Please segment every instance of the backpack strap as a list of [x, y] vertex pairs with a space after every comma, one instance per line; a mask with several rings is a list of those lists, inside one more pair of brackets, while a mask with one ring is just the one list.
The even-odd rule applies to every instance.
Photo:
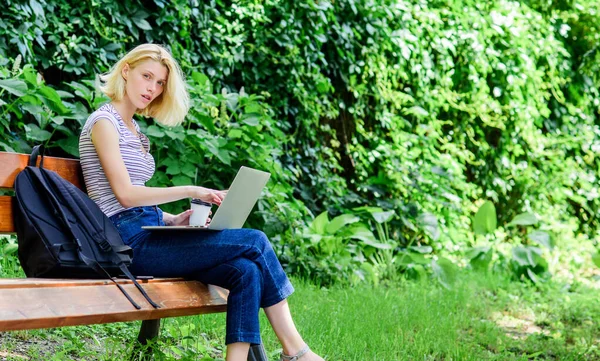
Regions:
[[43, 168], [44, 152], [45, 150], [44, 145], [37, 145], [32, 149], [32, 153], [31, 153], [28, 165], [36, 168], [37, 158], [40, 154], [41, 156], [40, 164], [39, 168]]
[[119, 267], [124, 274], [128, 277], [144, 297], [155, 309], [162, 308], [152, 300], [146, 292], [136, 280], [134, 276], [133, 276], [128, 268], [123, 262], [119, 260], [119, 264], [118, 262]]
[[[78, 253], [79, 256], [84, 263], [98, 273], [104, 275], [114, 283], [136, 309], [142, 309], [131, 297], [124, 289], [120, 284], [116, 282], [116, 280], [112, 277], [110, 275], [96, 260], [88, 257], [83, 254], [82, 250], [83, 246], [78, 238], [74, 238], [79, 246]], [[143, 293], [146, 297], [145, 292]]]

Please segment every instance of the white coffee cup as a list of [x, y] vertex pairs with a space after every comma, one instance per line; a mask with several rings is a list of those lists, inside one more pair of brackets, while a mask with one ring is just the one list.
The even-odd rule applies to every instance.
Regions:
[[190, 217], [189, 222], [190, 226], [205, 226], [213, 203], [205, 202], [199, 199], [192, 199], [191, 204], [191, 208], [193, 211]]

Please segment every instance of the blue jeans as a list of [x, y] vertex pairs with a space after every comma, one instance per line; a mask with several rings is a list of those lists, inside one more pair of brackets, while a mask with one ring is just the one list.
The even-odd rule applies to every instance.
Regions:
[[226, 327], [226, 344], [237, 342], [247, 342], [253, 344], [260, 344], [259, 309], [277, 304], [293, 293], [294, 289], [283, 270], [267, 238], [263, 232], [251, 229], [235, 229], [219, 231], [149, 231], [141, 229], [143, 225], [164, 225], [162, 211], [156, 206], [132, 208], [109, 217], [117, 228], [125, 244], [133, 248], [134, 256], [130, 269], [133, 274], [161, 277], [184, 277], [219, 286], [229, 290]]

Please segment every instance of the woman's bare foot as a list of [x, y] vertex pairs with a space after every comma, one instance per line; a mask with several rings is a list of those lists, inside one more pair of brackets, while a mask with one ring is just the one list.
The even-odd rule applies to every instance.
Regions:
[[310, 351], [304, 355], [299, 361], [325, 361], [323, 358], [311, 351]]

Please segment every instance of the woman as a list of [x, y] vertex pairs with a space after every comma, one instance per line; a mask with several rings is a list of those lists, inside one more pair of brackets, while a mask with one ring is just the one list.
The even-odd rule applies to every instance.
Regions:
[[163, 47], [152, 44], [144, 44], [133, 49], [115, 64], [110, 72], [101, 76], [101, 90], [112, 100], [90, 115], [82, 130], [79, 147], [84, 178], [89, 195], [115, 224], [123, 239], [134, 251], [134, 259], [130, 269], [134, 274], [173, 277], [183, 276], [229, 289], [226, 338], [227, 350], [226, 361], [246, 361], [250, 344], [261, 344], [259, 328], [259, 307], [263, 308], [283, 348], [281, 360], [319, 361], [324, 360], [310, 350], [298, 332], [293, 322], [286, 299], [294, 290], [275, 255], [264, 233], [250, 229], [239, 229], [216, 232], [151, 232], [140, 229], [146, 225], [188, 225], [191, 209], [175, 216], [164, 212], [157, 205], [186, 198], [196, 198], [219, 205], [227, 192], [196, 186], [184, 186], [164, 188], [146, 187], [145, 183], [152, 177], [155, 169], [154, 159], [149, 152], [148, 138], [142, 134], [133, 117], [136, 113], [153, 118], [162, 124], [174, 126], [182, 122], [189, 108], [189, 98], [180, 68], [169, 52]]

